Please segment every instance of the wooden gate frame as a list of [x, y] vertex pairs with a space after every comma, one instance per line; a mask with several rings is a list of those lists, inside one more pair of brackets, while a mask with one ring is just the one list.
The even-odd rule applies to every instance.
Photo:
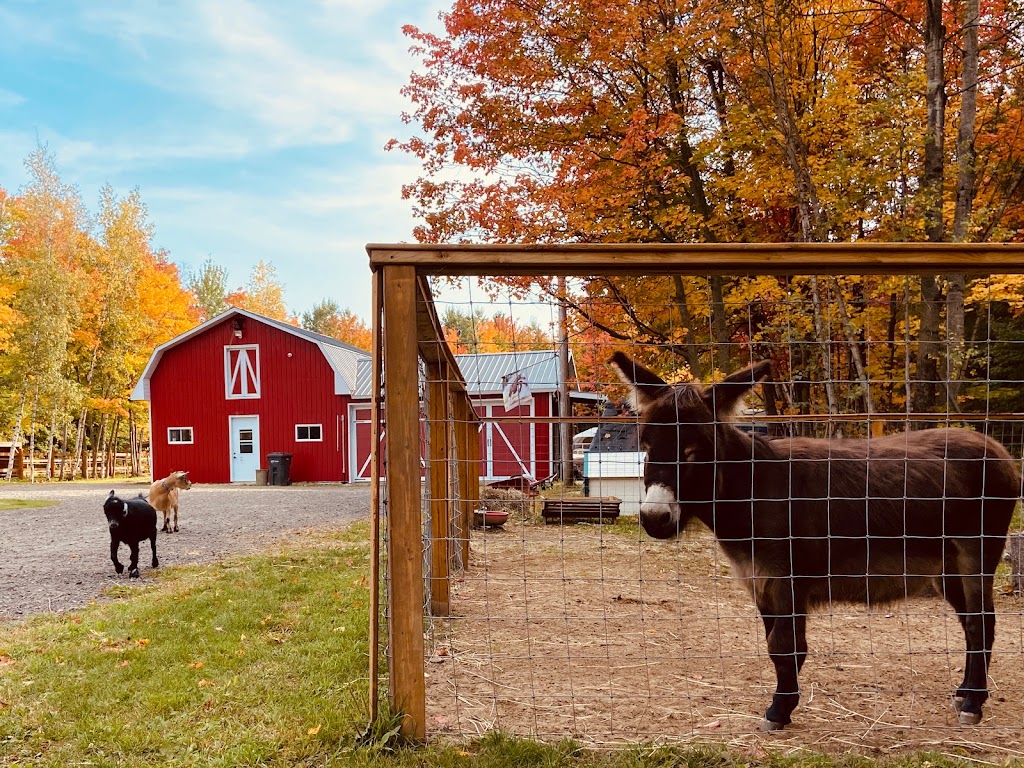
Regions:
[[[444, 340], [427, 280], [428, 276], [622, 275], [867, 274], [1003, 274], [1024, 272], [1024, 244], [878, 243], [758, 243], [754, 244], [462, 245], [372, 244], [366, 246], [373, 275], [373, 382], [383, 382], [387, 426], [388, 594], [389, 707], [401, 716], [401, 733], [408, 738], [421, 741], [427, 736], [424, 661], [424, 599], [419, 433], [419, 358], [426, 364], [430, 424], [447, 425], [431, 437], [428, 452], [428, 476], [432, 488], [451, 488], [454, 480], [449, 459], [454, 455], [461, 497], [432, 498], [430, 614], [447, 615], [450, 574], [449, 530], [454, 522], [467, 568], [473, 499], [479, 484], [479, 458], [475, 414], [454, 356]], [[370, 645], [370, 720], [376, 719], [378, 636], [378, 565], [380, 478], [379, 465], [380, 389], [372, 385], [372, 565]]]

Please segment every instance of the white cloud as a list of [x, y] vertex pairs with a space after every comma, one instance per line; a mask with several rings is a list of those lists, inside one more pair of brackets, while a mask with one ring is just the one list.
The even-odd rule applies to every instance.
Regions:
[[0, 108], [13, 107], [21, 104], [26, 101], [25, 97], [15, 92], [0, 87]]
[[[383, 36], [369, 4], [327, 3], [317, 7], [287, 4], [261, 4], [245, 0], [194, 1], [163, 7], [153, 4], [100, 4], [85, 6], [85, 20], [94, 32], [111, 35], [138, 56], [139, 67], [135, 75], [158, 87], [181, 96], [196, 98], [222, 123], [249, 136], [254, 149], [326, 145], [345, 142], [365, 126], [395, 119], [405, 106], [399, 91], [409, 70], [406, 43], [398, 31], [398, 21]], [[367, 10], [353, 13], [354, 4]]]

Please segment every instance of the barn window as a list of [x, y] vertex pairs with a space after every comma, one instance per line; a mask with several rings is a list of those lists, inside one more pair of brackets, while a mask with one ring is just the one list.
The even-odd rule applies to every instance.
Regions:
[[168, 444], [193, 444], [193, 427], [172, 427], [168, 429]]
[[300, 442], [313, 441], [322, 441], [322, 425], [318, 424], [301, 424], [296, 426], [296, 441]]
[[260, 397], [260, 380], [259, 349], [257, 345], [225, 346], [225, 375], [226, 399], [256, 399]]

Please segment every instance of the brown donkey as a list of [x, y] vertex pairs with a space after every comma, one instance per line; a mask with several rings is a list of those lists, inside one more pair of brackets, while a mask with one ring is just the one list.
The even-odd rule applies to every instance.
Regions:
[[965, 429], [933, 429], [871, 439], [770, 438], [746, 433], [731, 423], [743, 395], [771, 372], [769, 362], [760, 362], [708, 387], [691, 384], [670, 385], [620, 352], [610, 362], [632, 389], [640, 417], [639, 440], [647, 455], [640, 520], [647, 534], [663, 540], [677, 535], [695, 518], [708, 527], [750, 591], [763, 620], [769, 654], [776, 670], [777, 688], [762, 725], [765, 730], [779, 730], [789, 723], [799, 700], [798, 673], [807, 655], [805, 624], [810, 609], [833, 602], [884, 604], [923, 594], [942, 596], [955, 609], [966, 636], [965, 676], [953, 699], [962, 725], [977, 724], [988, 696], [987, 678], [995, 627], [993, 578], [1022, 485], [1015, 462], [999, 442]]

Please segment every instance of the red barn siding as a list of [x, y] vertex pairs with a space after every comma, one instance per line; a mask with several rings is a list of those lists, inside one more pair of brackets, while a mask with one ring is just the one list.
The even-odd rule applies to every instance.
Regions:
[[[485, 422], [481, 424], [479, 432], [481, 464], [481, 477], [503, 478], [523, 474], [530, 474], [537, 479], [552, 475], [552, 427], [548, 424], [521, 422]], [[495, 400], [493, 396], [478, 399], [473, 402], [478, 415], [486, 416], [488, 412], [492, 418], [525, 416], [546, 417], [552, 414], [552, 396], [548, 393], [534, 393], [532, 411], [526, 405], [506, 411], [500, 400]], [[535, 452], [531, 454], [531, 440]], [[491, 444], [488, 452], [488, 439]]]
[[[231, 318], [164, 351], [150, 379], [153, 477], [163, 477], [175, 470], [188, 470], [194, 482], [225, 483], [230, 481], [229, 415], [259, 415], [261, 467], [266, 468], [268, 452], [292, 452], [291, 473], [292, 481], [347, 481], [345, 461], [346, 438], [345, 411], [348, 398], [334, 394], [334, 372], [315, 343], [251, 319], [245, 319], [243, 339], [233, 337]], [[226, 400], [224, 348], [242, 344], [259, 346], [260, 398]], [[321, 424], [323, 442], [295, 442], [295, 424]], [[193, 445], [167, 445], [168, 427], [193, 427]]]
[[[355, 438], [348, 453], [352, 465], [349, 469], [348, 474], [352, 481], [359, 480], [370, 480], [372, 476], [372, 469], [370, 465], [372, 438], [372, 407], [358, 402], [349, 411], [350, 429]], [[420, 442], [421, 476], [425, 476], [427, 451], [426, 434], [426, 422], [420, 419]], [[380, 456], [385, 457], [387, 441], [385, 433], [380, 440]], [[386, 461], [382, 461], [380, 465], [381, 477], [386, 477]], [[383, 421], [385, 415], [382, 408], [381, 417]]]

